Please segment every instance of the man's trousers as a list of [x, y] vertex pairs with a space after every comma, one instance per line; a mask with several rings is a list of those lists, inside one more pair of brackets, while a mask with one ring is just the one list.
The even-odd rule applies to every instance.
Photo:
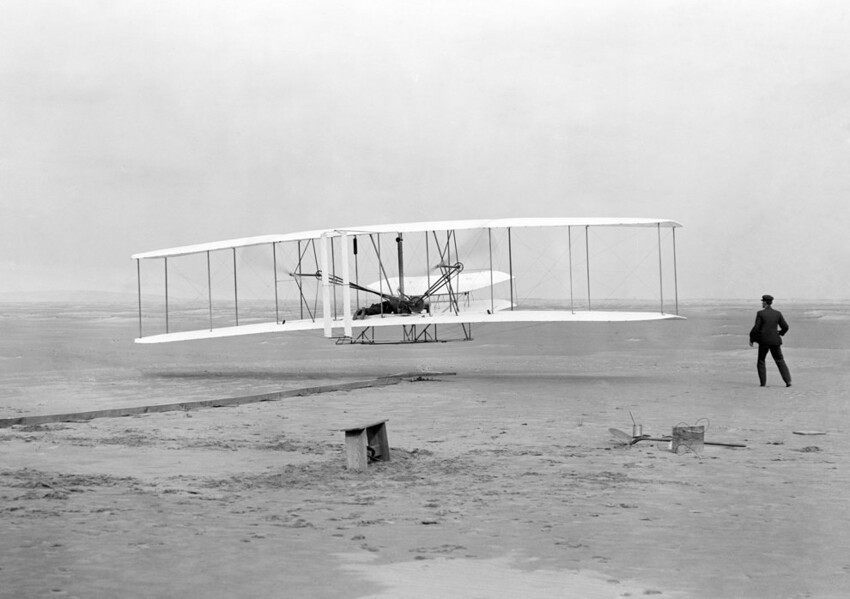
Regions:
[[769, 350], [777, 366], [784, 382], [788, 385], [791, 383], [791, 376], [788, 368], [786, 364], [782, 353], [781, 346], [775, 345], [759, 344], [758, 348], [757, 369], [761, 387], [766, 385], [767, 376], [765, 359]]

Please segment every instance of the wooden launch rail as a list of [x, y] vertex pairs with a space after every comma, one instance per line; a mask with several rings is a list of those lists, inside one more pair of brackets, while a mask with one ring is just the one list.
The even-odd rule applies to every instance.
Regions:
[[222, 407], [277, 400], [288, 398], [339, 391], [343, 391], [396, 384], [404, 380], [416, 380], [421, 378], [456, 374], [452, 372], [435, 372], [431, 373], [417, 372], [390, 375], [372, 379], [281, 391], [255, 395], [142, 406], [136, 406], [90, 411], [56, 414], [24, 416], [0, 419], [0, 429], [18, 425], [31, 425], [62, 422], [84, 421], [97, 418], [118, 417], [173, 411], [183, 411], [201, 408]]

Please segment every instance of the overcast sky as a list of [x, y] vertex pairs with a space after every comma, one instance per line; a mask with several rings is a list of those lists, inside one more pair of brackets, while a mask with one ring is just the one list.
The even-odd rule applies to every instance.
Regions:
[[282, 0], [4, 0], [0, 5], [0, 291], [75, 289], [136, 292], [132, 253], [205, 241], [318, 228], [426, 220], [523, 216], [615, 216], [671, 218], [686, 225], [677, 235], [680, 298], [756, 298], [767, 292], [784, 299], [850, 299], [850, 4], [839, 1], [535, 0], [516, 1]]

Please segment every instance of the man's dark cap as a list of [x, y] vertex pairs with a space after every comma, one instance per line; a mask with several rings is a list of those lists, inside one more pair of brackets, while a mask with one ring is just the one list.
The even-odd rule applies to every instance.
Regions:
[[769, 295], [763, 295], [761, 299], [763, 300], [761, 301], [768, 303], [768, 304], [772, 303], [774, 299], [773, 296]]

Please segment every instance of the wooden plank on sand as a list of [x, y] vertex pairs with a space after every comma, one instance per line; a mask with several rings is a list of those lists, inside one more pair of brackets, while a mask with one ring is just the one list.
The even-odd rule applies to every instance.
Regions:
[[24, 416], [0, 419], [0, 429], [18, 425], [31, 425], [62, 422], [85, 421], [97, 418], [118, 417], [173, 411], [183, 411], [200, 408], [233, 406], [324, 393], [390, 385], [425, 374], [429, 376], [450, 375], [455, 373], [448, 372], [426, 373], [417, 372], [391, 375], [372, 379], [325, 385], [245, 396], [142, 406], [136, 406], [70, 413]]

